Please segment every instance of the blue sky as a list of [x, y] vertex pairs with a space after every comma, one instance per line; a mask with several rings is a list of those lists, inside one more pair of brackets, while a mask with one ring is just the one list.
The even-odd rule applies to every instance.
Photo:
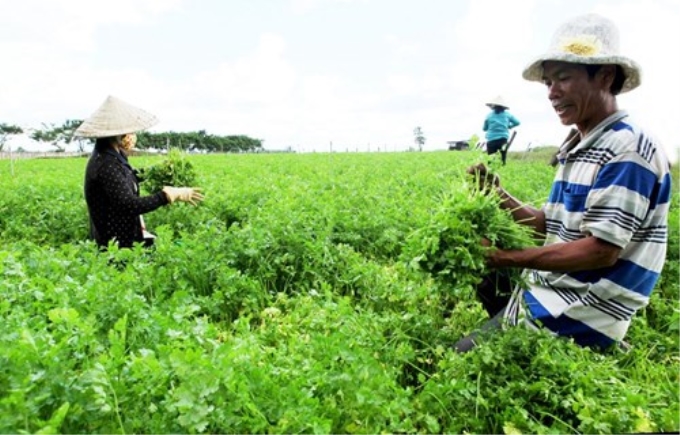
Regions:
[[162, 120], [152, 131], [186, 131], [203, 129], [216, 134], [244, 134], [264, 140], [265, 148], [325, 151], [332, 141], [334, 150], [401, 150], [413, 145], [413, 128], [421, 126], [427, 139], [425, 150], [444, 149], [448, 140], [466, 139], [481, 132], [486, 101], [501, 93], [520, 122], [516, 146], [520, 149], [531, 143], [558, 144], [567, 132], [550, 108], [543, 86], [521, 79], [522, 67], [546, 49], [554, 30], [565, 18], [593, 11], [613, 19], [620, 28], [622, 52], [643, 65], [643, 86], [619, 99], [620, 105], [657, 135], [675, 161], [680, 142], [675, 131], [675, 103], [680, 95], [680, 2], [673, 0], [420, 0], [119, 0], [114, 2], [87, 0], [0, 0], [0, 51], [4, 61], [0, 73], [0, 122], [32, 127], [87, 117], [111, 94], [156, 114]]

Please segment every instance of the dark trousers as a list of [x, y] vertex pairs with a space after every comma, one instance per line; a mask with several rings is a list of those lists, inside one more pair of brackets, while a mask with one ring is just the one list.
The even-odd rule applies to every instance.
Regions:
[[512, 285], [508, 272], [504, 270], [496, 270], [483, 278], [482, 282], [476, 287], [476, 295], [489, 315], [490, 320], [483, 324], [481, 328], [475, 331], [460, 340], [454, 345], [454, 349], [458, 352], [462, 353], [471, 350], [476, 346], [479, 335], [495, 330], [499, 330], [502, 325], [502, 321], [505, 309], [509, 302]]
[[502, 138], [493, 140], [487, 142], [486, 148], [489, 155], [495, 154], [495, 153], [500, 151], [502, 163], [504, 165], [506, 164], [507, 154], [507, 150], [506, 145], [508, 139]]

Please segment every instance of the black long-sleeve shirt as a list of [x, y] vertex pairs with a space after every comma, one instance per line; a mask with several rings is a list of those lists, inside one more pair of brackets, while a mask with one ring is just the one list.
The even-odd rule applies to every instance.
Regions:
[[96, 241], [99, 246], [106, 247], [110, 240], [115, 240], [120, 247], [131, 247], [134, 242], [143, 242], [143, 237], [140, 216], [145, 213], [155, 210], [168, 203], [167, 196], [162, 192], [140, 198], [138, 180], [135, 172], [129, 164], [125, 155], [112, 149], [99, 150], [95, 149], [88, 162], [85, 175], [84, 192], [90, 218], [90, 237]]

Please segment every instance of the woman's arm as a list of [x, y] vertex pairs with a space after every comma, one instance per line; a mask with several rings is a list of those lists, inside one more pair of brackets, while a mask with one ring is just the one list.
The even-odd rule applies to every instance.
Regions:
[[155, 210], [168, 203], [168, 200], [165, 194], [161, 192], [151, 195], [143, 197], [137, 196], [134, 191], [134, 186], [126, 176], [125, 171], [118, 163], [110, 160], [106, 160], [100, 169], [99, 176], [105, 192], [111, 203], [114, 207], [118, 207], [123, 211], [130, 214], [143, 214]]
[[511, 129], [520, 125], [520, 121], [515, 117], [511, 114], [509, 114], [509, 129]]

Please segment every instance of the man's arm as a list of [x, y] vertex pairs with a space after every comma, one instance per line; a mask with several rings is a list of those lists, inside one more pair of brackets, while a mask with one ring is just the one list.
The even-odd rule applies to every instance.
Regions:
[[502, 267], [525, 268], [548, 271], [557, 271], [572, 272], [597, 269], [613, 265], [617, 260], [622, 248], [592, 236], [570, 242], [550, 244], [546, 246], [516, 250], [490, 250], [487, 261], [489, 266], [496, 268]]
[[474, 178], [478, 188], [482, 191], [487, 192], [495, 189], [501, 200], [500, 207], [510, 211], [513, 218], [516, 222], [533, 227], [537, 238], [542, 240], [545, 236], [546, 231], [545, 216], [543, 211], [527, 205], [523, 204], [502, 188], [500, 184], [500, 177], [496, 174], [492, 173], [482, 162], [467, 169], [467, 173]]
[[502, 208], [510, 211], [512, 216], [515, 221], [521, 224], [533, 227], [536, 239], [544, 240], [546, 232], [545, 213], [541, 210], [524, 204], [511, 195], [499, 185], [495, 188], [501, 200], [501, 206]]

